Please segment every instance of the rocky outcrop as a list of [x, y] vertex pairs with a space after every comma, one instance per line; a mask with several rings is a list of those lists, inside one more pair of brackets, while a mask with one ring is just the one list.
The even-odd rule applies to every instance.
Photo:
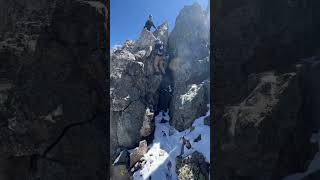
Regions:
[[203, 115], [208, 111], [207, 104], [209, 104], [209, 95], [208, 90], [210, 82], [206, 81], [201, 84], [192, 84], [187, 87], [188, 91], [184, 94], [181, 94], [179, 98], [175, 96], [174, 97], [172, 103], [172, 115], [173, 113], [172, 123], [177, 129], [181, 131], [191, 127], [195, 119], [202, 115]]
[[213, 131], [215, 139], [213, 144], [214, 158], [214, 177], [220, 180], [261, 179], [265, 180], [274, 179], [280, 179], [291, 174], [304, 171], [317, 148], [309, 141], [312, 131], [319, 128], [316, 118], [317, 114], [315, 109], [318, 102], [316, 93], [318, 81], [313, 74], [317, 74], [316, 59], [311, 60], [307, 63], [301, 59], [318, 54], [317, 41], [320, 36], [316, 33], [320, 28], [319, 23], [315, 21], [320, 15], [316, 10], [320, 5], [317, 1], [271, 1], [266, 2], [258, 1], [254, 2], [244, 1], [213, 1], [214, 32], [213, 36], [215, 59], [213, 66], [213, 76], [214, 112]]
[[209, 174], [208, 174], [210, 166], [209, 165], [205, 160], [204, 156], [200, 153], [196, 151], [195, 152], [188, 156], [184, 158], [183, 158], [180, 156], [177, 157], [177, 161], [176, 170], [178, 177], [179, 180], [187, 180], [192, 179], [205, 180], [209, 180]]
[[[213, 3], [214, 22], [215, 22], [213, 41], [215, 42], [214, 49], [216, 59], [214, 63], [215, 70], [214, 75], [218, 80], [215, 84], [215, 91], [219, 94], [229, 94], [227, 95], [216, 95], [216, 103], [234, 104], [238, 102], [247, 96], [251, 92], [247, 90], [246, 85], [247, 76], [252, 73], [257, 73], [269, 70], [292, 71], [295, 64], [303, 58], [313, 56], [318, 50], [316, 42], [320, 37], [316, 32], [320, 29], [319, 23], [315, 21], [320, 15], [316, 10], [320, 5], [317, 1], [274, 1], [262, 2], [240, 1], [236, 3], [230, 0], [226, 1], [218, 1]], [[275, 5], [278, 8], [274, 9]]]
[[138, 40], [134, 43], [133, 52], [136, 52], [140, 50], [145, 50], [149, 51], [149, 49], [152, 50], [153, 46], [154, 48], [156, 38], [154, 34], [152, 32], [145, 29], [144, 28], [140, 35]]
[[176, 20], [174, 28], [170, 34], [169, 39], [169, 50], [173, 57], [183, 59], [184, 63], [188, 60], [196, 60], [206, 58], [209, 54], [209, 48], [208, 50], [209, 42], [209, 26], [210, 22], [208, 21], [208, 17], [206, 13], [198, 3], [194, 3], [193, 5], [185, 6], [180, 12]]
[[136, 42], [131, 41], [127, 41], [124, 46], [111, 53], [111, 93], [111, 111], [110, 115], [111, 143], [112, 160], [116, 157], [120, 148], [132, 148], [136, 147], [140, 140], [148, 138], [148, 136], [153, 134], [154, 127], [153, 116], [153, 111], [155, 110], [158, 103], [158, 94], [157, 92], [163, 75], [155, 75], [153, 65], [154, 54], [150, 52], [154, 49], [154, 42], [158, 34], [163, 39], [167, 41], [168, 27], [166, 23], [165, 23], [158, 28], [159, 33], [153, 33], [146, 30], [142, 31], [139, 38]]
[[148, 108], [145, 113], [144, 118], [143, 124], [140, 130], [140, 136], [146, 138], [152, 134], [154, 132], [155, 124], [153, 120], [154, 120], [154, 113], [150, 112], [150, 111]]
[[[299, 77], [302, 74], [289, 73], [278, 76], [271, 72], [256, 75], [253, 80], [256, 85], [254, 89], [246, 99], [238, 105], [226, 107], [224, 115], [216, 125], [220, 127], [219, 131], [220, 137], [218, 147], [220, 148], [216, 155], [222, 158], [216, 158], [216, 163], [220, 166], [216, 169], [222, 172], [232, 167], [236, 168], [233, 173], [228, 175], [224, 174], [223, 178], [229, 178], [234, 177], [238, 178], [242, 177], [255, 178], [262, 177], [270, 179], [277, 179], [290, 172], [295, 168], [303, 168], [298, 159], [292, 160], [289, 165], [285, 159], [297, 152], [300, 152], [300, 158], [307, 158], [312, 146], [308, 142], [309, 133], [307, 131], [309, 128], [300, 117], [302, 103], [301, 82]], [[304, 143], [297, 146], [290, 142], [297, 142]], [[265, 169], [271, 169], [267, 172]], [[216, 177], [222, 178], [220, 175]], [[303, 129], [296, 129], [299, 127]]]
[[[1, 84], [2, 89], [6, 89], [0, 113], [1, 121], [0, 175], [1, 179], [66, 179], [102, 179], [106, 177], [105, 157], [107, 157], [106, 148], [107, 144], [106, 139], [107, 135], [106, 122], [106, 73], [107, 65], [105, 56], [107, 36], [105, 22], [106, 18], [105, 7], [101, 2], [95, 1], [59, 0], [55, 1], [2, 1], [1, 11], [6, 15], [0, 17], [6, 19], [0, 28], [7, 34], [14, 33], [13, 37], [17, 37], [18, 42], [9, 43], [12, 54], [1, 58], [11, 62], [17, 61], [17, 68], [12, 68], [13, 76], [6, 72], [10, 85], [4, 87], [5, 83]], [[98, 3], [100, 8], [92, 6], [92, 2]], [[20, 47], [15, 50], [14, 46]]]
[[147, 153], [148, 149], [146, 140], [139, 142], [139, 147], [135, 148], [133, 151], [130, 156], [130, 167], [132, 167]]
[[207, 110], [207, 104], [209, 104], [209, 78], [210, 72], [209, 67], [210, 63], [209, 54], [209, 25], [208, 18], [206, 13], [199, 4], [196, 3], [189, 6], [185, 6], [177, 17], [175, 26], [169, 37], [169, 52], [172, 55], [169, 67], [172, 72], [173, 86], [173, 91], [170, 109], [170, 113], [171, 119], [170, 124], [180, 131], [184, 130], [190, 127], [195, 118], [202, 116]]

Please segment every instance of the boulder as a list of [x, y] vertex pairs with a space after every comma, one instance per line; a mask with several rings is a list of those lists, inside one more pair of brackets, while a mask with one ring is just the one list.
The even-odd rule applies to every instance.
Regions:
[[195, 119], [199, 117], [204, 115], [208, 111], [207, 106], [209, 102], [207, 91], [207, 87], [210, 81], [206, 81], [202, 84], [198, 84], [200, 85], [195, 84], [189, 85], [185, 94], [181, 94], [179, 98], [174, 97], [173, 102], [172, 100], [171, 107], [172, 117], [170, 122], [177, 130], [181, 131], [191, 127]]
[[130, 155], [130, 168], [134, 166], [144, 155], [145, 154], [146, 154], [148, 150], [147, 141], [145, 140], [141, 141], [140, 140], [139, 146], [133, 150], [133, 151]]
[[149, 49], [151, 47], [153, 48], [155, 43], [156, 37], [153, 35], [154, 34], [146, 29], [143, 29], [143, 30], [140, 35], [138, 40], [135, 42], [133, 50], [135, 52], [140, 51], [138, 50]]
[[154, 119], [154, 113], [150, 112], [150, 109], [147, 109], [144, 116], [144, 119], [142, 128], [140, 130], [140, 136], [143, 138], [145, 138], [153, 134], [155, 128]]
[[111, 170], [110, 179], [113, 180], [129, 180], [130, 178], [129, 171], [128, 171], [130, 163], [130, 155], [128, 151], [126, 150], [124, 150], [120, 152], [120, 153], [110, 168]]
[[143, 122], [145, 107], [140, 101], [133, 101], [128, 107], [128, 108], [123, 111], [111, 111], [111, 128], [114, 130], [110, 131], [115, 134], [111, 136], [111, 137], [115, 136], [116, 138], [115, 139], [111, 139], [111, 144], [115, 143], [116, 146], [114, 150], [119, 146], [121, 147], [128, 148], [134, 148], [141, 138], [140, 137], [140, 130], [143, 126]]
[[150, 54], [149, 55], [146, 53], [149, 53], [145, 50], [142, 50], [138, 51], [138, 52], [134, 54], [136, 60], [142, 62], [146, 59], [146, 56], [147, 58]]
[[129, 167], [130, 158], [130, 154], [127, 150], [123, 150], [123, 152], [122, 150], [116, 159], [113, 163], [113, 165], [126, 165], [128, 169]]

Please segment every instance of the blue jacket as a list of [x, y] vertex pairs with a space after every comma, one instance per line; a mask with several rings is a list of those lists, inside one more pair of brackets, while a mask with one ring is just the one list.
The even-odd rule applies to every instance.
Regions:
[[160, 42], [155, 44], [155, 51], [156, 55], [161, 56], [165, 55], [164, 54], [164, 47], [162, 42], [160, 40]]

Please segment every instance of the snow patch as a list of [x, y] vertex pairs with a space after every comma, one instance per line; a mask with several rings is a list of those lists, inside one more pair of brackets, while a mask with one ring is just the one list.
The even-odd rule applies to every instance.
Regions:
[[195, 99], [194, 98], [198, 93], [199, 89], [200, 91], [201, 86], [197, 86], [196, 84], [193, 84], [187, 93], [183, 95], [181, 95], [182, 103], [182, 105], [186, 103], [187, 102], [189, 102], [193, 100], [191, 99]]
[[[210, 116], [210, 111], [208, 111], [205, 116], [203, 116], [195, 120], [191, 128], [184, 131], [180, 132], [173, 128], [169, 123], [170, 118], [167, 112], [166, 113], [160, 112], [155, 118], [155, 130], [153, 143], [149, 146], [150, 148], [147, 152], [142, 159], [145, 163], [142, 168], [134, 173], [133, 178], [135, 180], [144, 180], [152, 177], [152, 180], [174, 180], [178, 179], [176, 172], [176, 157], [180, 155], [183, 157], [190, 155], [194, 152], [197, 151], [203, 154], [207, 162], [210, 163], [210, 127], [204, 124], [204, 119], [208, 116]], [[183, 137], [190, 142], [192, 148], [188, 149], [184, 146], [184, 151], [182, 155], [181, 153], [183, 140], [182, 139]], [[194, 140], [201, 135], [201, 140], [195, 142]]]

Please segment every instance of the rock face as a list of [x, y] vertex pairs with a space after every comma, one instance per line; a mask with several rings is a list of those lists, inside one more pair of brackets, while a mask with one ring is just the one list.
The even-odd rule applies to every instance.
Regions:
[[305, 110], [305, 114], [306, 118], [310, 119], [311, 125], [312, 127], [316, 128], [320, 127], [320, 121], [319, 123], [320, 113], [317, 107], [319, 107], [320, 105], [320, 96], [318, 92], [320, 91], [320, 85], [317, 78], [320, 74], [320, 58], [318, 57], [312, 57], [306, 59], [302, 62], [304, 66], [303, 71], [304, 69], [304, 78], [303, 80], [305, 84], [304, 87], [305, 91], [304, 95], [306, 100], [305, 101], [306, 106]]
[[[194, 60], [203, 59], [209, 55], [209, 51], [208, 47], [209, 43], [209, 26], [210, 22], [208, 21], [208, 17], [206, 13], [198, 3], [193, 3], [195, 4], [189, 6], [185, 6], [180, 12], [176, 20], [175, 26], [170, 34], [169, 41], [169, 50], [174, 57], [178, 57], [182, 59]], [[188, 60], [184, 60], [185, 63]]]
[[38, 39], [42, 29], [50, 23], [52, 19], [52, 15], [54, 8], [55, 4], [55, 0], [29, 1], [10, 1], [0, 0], [0, 12], [1, 16], [0, 19], [1, 23], [0, 28], [0, 62], [1, 60], [0, 69], [0, 76], [2, 81], [15, 81], [17, 77], [16, 73], [20, 71], [21, 67], [29, 63], [35, 50]]
[[154, 47], [156, 38], [154, 34], [151, 32], [145, 29], [141, 32], [141, 33], [138, 40], [136, 41], [134, 45], [133, 52], [136, 52], [140, 50], [149, 50], [150, 46], [153, 47]]
[[[1, 63], [0, 70], [4, 75], [5, 79], [1, 81], [0, 102], [1, 131], [0, 136], [1, 141], [0, 156], [0, 179], [45, 179], [49, 180], [60, 179], [102, 179], [106, 177], [107, 173], [105, 162], [107, 141], [106, 116], [106, 75], [107, 64], [105, 55], [107, 36], [105, 23], [106, 17], [106, 9], [102, 2], [94, 1], [59, 0], [55, 1], [0, 1], [3, 21], [0, 28], [4, 35], [5, 52], [1, 50], [0, 60], [5, 59]], [[15, 66], [6, 71], [6, 61]], [[97, 6], [92, 6], [94, 2]]]
[[[111, 55], [111, 72], [110, 76], [111, 80], [111, 111], [110, 115], [111, 145], [111, 159], [112, 161], [117, 154], [117, 149], [122, 148], [132, 148], [136, 147], [140, 140], [145, 139], [148, 135], [153, 134], [153, 118], [150, 114], [155, 110], [158, 103], [158, 89], [161, 82], [162, 76], [154, 74], [153, 64], [154, 54], [151, 53], [154, 46], [154, 42], [158, 34], [166, 42], [168, 38], [168, 25], [165, 23], [160, 26], [158, 31], [162, 33], [153, 33], [146, 30], [142, 31], [139, 38], [136, 42], [131, 41], [127, 41], [124, 46], [119, 49], [114, 51]], [[148, 108], [150, 111], [146, 112]]]
[[144, 118], [143, 125], [140, 130], [140, 135], [141, 137], [145, 137], [145, 138], [149, 136], [154, 132], [155, 124], [153, 120], [154, 120], [154, 113], [150, 112], [150, 111], [148, 108], [145, 113]]
[[[215, 154], [223, 157], [216, 160], [219, 165], [219, 170], [229, 169], [231, 167], [237, 167], [234, 171], [234, 175], [230, 174], [229, 177], [246, 177], [250, 178], [263, 177], [272, 179], [281, 177], [286, 173], [290, 173], [290, 170], [283, 168], [289, 165], [285, 159], [292, 155], [296, 152], [300, 152], [301, 158], [308, 158], [308, 154], [312, 146], [308, 144], [308, 133], [306, 131], [309, 127], [303, 124], [303, 120], [299, 116], [301, 110], [302, 100], [300, 88], [301, 84], [299, 74], [293, 73], [289, 73], [277, 76], [270, 72], [268, 73], [257, 74], [255, 78], [257, 84], [255, 88], [246, 99], [236, 106], [226, 107], [224, 115], [217, 124], [222, 128], [217, 133], [222, 133], [226, 131], [225, 136], [220, 136], [219, 153]], [[298, 168], [302, 165], [292, 159], [291, 168]], [[297, 146], [290, 143], [294, 141], [304, 141], [303, 145]], [[306, 128], [298, 130], [297, 127]], [[269, 168], [272, 171], [264, 171]]]
[[47, 0], [33, 1], [35, 0], [30, 1], [26, 0], [18, 1], [9, 1], [1, 0], [0, 3], [1, 22], [0, 28], [1, 34], [5, 36], [16, 35], [35, 36], [39, 35], [43, 26], [49, 25], [52, 19], [52, 14], [54, 10], [55, 4], [57, 0]]
[[126, 180], [130, 178], [129, 172], [128, 170], [130, 167], [130, 153], [126, 150], [122, 150], [119, 155], [116, 159], [115, 161], [110, 168], [111, 170], [111, 177], [113, 177], [116, 179], [122, 180]]
[[210, 63], [209, 54], [209, 25], [208, 18], [206, 13], [199, 4], [196, 3], [190, 6], [185, 6], [177, 17], [175, 26], [169, 37], [169, 52], [172, 56], [172, 58], [169, 67], [172, 72], [173, 84], [173, 93], [170, 108], [171, 121], [170, 124], [174, 126], [177, 130], [181, 131], [190, 127], [195, 118], [202, 116], [207, 110], [207, 104], [209, 104], [209, 78], [210, 72], [209, 67]]
[[189, 180], [193, 179], [202, 180], [209, 180], [209, 173], [208, 175], [209, 169], [209, 165], [205, 160], [204, 156], [200, 153], [196, 151], [196, 152], [193, 153], [185, 158], [180, 157], [177, 157], [177, 163], [176, 170], [178, 177], [179, 180]]
[[174, 96], [172, 103], [173, 109], [172, 107], [172, 112], [173, 116], [172, 123], [178, 130], [184, 130], [191, 127], [194, 120], [199, 117], [203, 115], [208, 111], [207, 104], [209, 104], [209, 97], [208, 90], [210, 81], [206, 81], [201, 84], [194, 84], [188, 85], [186, 93], [181, 95], [178, 99], [178, 95]]
[[132, 153], [130, 157], [130, 167], [133, 167], [143, 156], [143, 155], [147, 153], [148, 149], [146, 140], [144, 140], [139, 143], [139, 147], [135, 148]]
[[319, 12], [313, 10], [320, 6], [318, 1], [280, 1], [266, 2], [258, 1], [254, 2], [248, 1], [240, 1], [236, 3], [231, 0], [226, 1], [218, 1], [213, 3], [214, 11], [213, 9], [214, 17], [213, 22], [216, 22], [214, 29], [214, 48], [216, 60], [214, 66], [215, 68], [214, 75], [218, 80], [215, 84], [215, 89], [219, 94], [224, 92], [228, 94], [227, 96], [216, 96], [216, 101], [230, 104], [238, 102], [250, 93], [246, 88], [246, 84], [247, 76], [251, 73], [257, 73], [276, 69], [281, 71], [292, 70], [292, 65], [296, 63], [302, 58], [313, 56], [318, 51], [316, 42], [320, 37], [316, 32], [320, 29], [320, 24], [314, 20], [320, 16]]
[[306, 168], [316, 149], [309, 141], [312, 131], [319, 129], [318, 114], [316, 105], [320, 102], [317, 93], [319, 81], [315, 76], [318, 72], [317, 67], [318, 58], [312, 58], [306, 61], [301, 59], [317, 55], [319, 52], [316, 43], [320, 36], [316, 33], [320, 28], [319, 23], [314, 20], [320, 17], [319, 11], [315, 11], [320, 5], [319, 1], [258, 1], [254, 2], [244, 1], [213, 1], [213, 10], [215, 23], [213, 36], [215, 59], [213, 66], [214, 121], [213, 125], [214, 139], [213, 149], [215, 153], [214, 160], [214, 178], [221, 180], [234, 180], [249, 179], [262, 180], [281, 179], [286, 176], [298, 172], [303, 172]]

